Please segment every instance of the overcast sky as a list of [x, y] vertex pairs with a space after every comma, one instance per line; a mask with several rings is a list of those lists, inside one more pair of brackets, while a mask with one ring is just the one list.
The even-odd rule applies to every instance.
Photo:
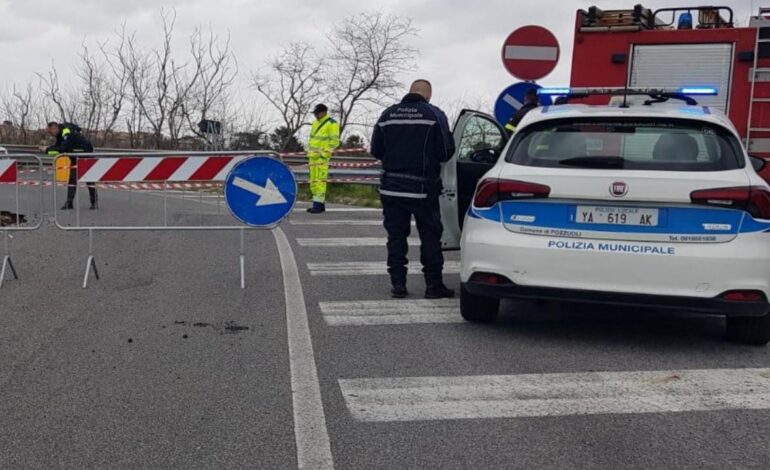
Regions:
[[[511, 31], [526, 24], [538, 24], [549, 28], [558, 36], [562, 49], [562, 58], [556, 70], [540, 83], [548, 85], [568, 84], [575, 10], [597, 4], [601, 9], [630, 8], [641, 0], [584, 1], [564, 0], [382, 0], [370, 3], [359, 0], [104, 0], [0, 0], [0, 55], [2, 62], [0, 77], [4, 86], [33, 79], [35, 72], [44, 72], [53, 60], [62, 72], [71, 71], [76, 53], [85, 39], [91, 43], [106, 38], [125, 20], [129, 30], [136, 30], [141, 41], [152, 47], [159, 41], [160, 6], [173, 7], [177, 12], [177, 37], [183, 41], [196, 25], [204, 25], [225, 36], [229, 30], [243, 79], [286, 42], [302, 40], [323, 44], [325, 39], [322, 34], [329, 24], [348, 14], [358, 12], [368, 4], [389, 12], [413, 18], [420, 34], [413, 44], [421, 53], [414, 73], [404, 77], [404, 82], [419, 76], [434, 81], [436, 101], [445, 103], [465, 98], [474, 102], [480, 98], [493, 99], [506, 86], [516, 81], [502, 67], [500, 57], [502, 42]], [[760, 0], [723, 0], [719, 3], [734, 7], [737, 22], [745, 24], [760, 4]], [[654, 8], [702, 4], [704, 0], [643, 1], [645, 7]]]

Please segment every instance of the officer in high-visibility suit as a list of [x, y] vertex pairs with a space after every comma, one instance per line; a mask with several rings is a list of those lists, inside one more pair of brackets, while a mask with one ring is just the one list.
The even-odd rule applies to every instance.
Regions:
[[505, 126], [506, 131], [511, 135], [515, 132], [517, 127], [526, 114], [539, 106], [539, 97], [535, 88], [527, 90], [525, 94], [524, 103], [520, 109], [512, 116]]
[[328, 108], [323, 104], [319, 104], [314, 108], [313, 113], [316, 119], [311, 128], [307, 149], [309, 163], [310, 189], [312, 195], [313, 205], [308, 209], [308, 213], [317, 214], [325, 212], [325, 203], [329, 170], [329, 164], [333, 151], [340, 146], [340, 125], [328, 115]]
[[[67, 199], [61, 210], [70, 210], [74, 207], [73, 203], [77, 189], [77, 153], [93, 153], [93, 146], [89, 140], [81, 133], [81, 128], [75, 124], [65, 123], [49, 122], [47, 126], [47, 130], [50, 135], [56, 139], [55, 144], [44, 149], [47, 154], [53, 156], [64, 154], [68, 156], [70, 160], [70, 171], [68, 183]], [[98, 201], [96, 189], [94, 183], [87, 183], [91, 205], [89, 209], [94, 210], [98, 208]]]

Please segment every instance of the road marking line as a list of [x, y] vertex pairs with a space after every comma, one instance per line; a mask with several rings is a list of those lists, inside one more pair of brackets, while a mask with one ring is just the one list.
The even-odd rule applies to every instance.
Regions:
[[[326, 262], [322, 263], [306, 263], [312, 275], [382, 275], [387, 274], [387, 266], [385, 262]], [[455, 274], [459, 273], [460, 266], [458, 261], [445, 261], [444, 266], [443, 273], [448, 274]], [[417, 268], [412, 264], [413, 269], [409, 274], [421, 274], [421, 269], [418, 264]]]
[[330, 469], [334, 468], [317, 371], [304, 296], [295, 257], [285, 233], [279, 228], [275, 228], [272, 232], [276, 241], [282, 267], [286, 309], [289, 355], [295, 434], [298, 464], [298, 469]]
[[[386, 246], [387, 239], [374, 237], [359, 237], [355, 238], [301, 238], [295, 239], [300, 246], [307, 247], [357, 247]], [[417, 238], [409, 238], [407, 243], [411, 246], [419, 246], [421, 242]]]
[[[350, 208], [326, 208], [325, 211], [328, 212], [382, 212], [382, 209], [375, 208], [355, 207]], [[299, 207], [292, 210], [295, 212], [305, 212], [307, 208], [303, 207]]]
[[[333, 225], [366, 226], [383, 226], [383, 219], [341, 219], [337, 220], [331, 219], [298, 220], [293, 219], [288, 221], [290, 225]], [[415, 227], [415, 221], [410, 224]]]
[[770, 409], [770, 369], [715, 369], [707, 370], [565, 373], [488, 376], [357, 379], [340, 380], [339, 384], [350, 413], [356, 420], [381, 422], [534, 417], [609, 414], [668, 413], [701, 411], [751, 409]]
[[427, 300], [423, 299], [416, 300], [345, 301], [337, 302], [320, 302], [319, 306], [326, 322], [331, 326], [363, 326], [417, 324], [450, 323], [463, 323], [459, 310], [459, 301], [455, 299]]

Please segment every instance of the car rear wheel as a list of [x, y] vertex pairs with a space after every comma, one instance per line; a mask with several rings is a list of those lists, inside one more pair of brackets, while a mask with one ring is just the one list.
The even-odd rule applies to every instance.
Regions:
[[739, 343], [762, 346], [770, 342], [770, 313], [763, 316], [755, 317], [728, 317], [726, 325], [727, 327], [727, 336], [728, 340]]
[[495, 321], [498, 315], [500, 300], [496, 298], [485, 297], [474, 295], [467, 291], [464, 285], [461, 285], [460, 292], [460, 311], [462, 316], [466, 321], [478, 323], [490, 323]]

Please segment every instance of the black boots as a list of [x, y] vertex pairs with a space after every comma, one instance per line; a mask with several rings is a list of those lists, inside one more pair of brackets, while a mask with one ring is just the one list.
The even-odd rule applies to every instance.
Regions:
[[[442, 284], [438, 284], [426, 288], [425, 295], [425, 299], [436, 299], [453, 298], [455, 294], [454, 290], [448, 288]], [[409, 295], [406, 286], [402, 284], [393, 284], [391, 290], [391, 297], [399, 299], [405, 298]]]
[[391, 289], [391, 297], [400, 299], [403, 298], [407, 297], [408, 293], [408, 292], [405, 285], [401, 284], [394, 284]]
[[[62, 206], [60, 210], [64, 211], [67, 210], [73, 210], [74, 208], [73, 202], [69, 201]], [[92, 201], [89, 210], [96, 210], [100, 207], [98, 207], [98, 202], [96, 201]]]
[[455, 292], [451, 289], [447, 288], [443, 283], [432, 286], [426, 287], [425, 298], [428, 299], [437, 299], [450, 298], [454, 297]]
[[312, 207], [307, 209], [307, 212], [313, 214], [319, 214], [325, 212], [325, 203], [313, 202], [313, 206]]

